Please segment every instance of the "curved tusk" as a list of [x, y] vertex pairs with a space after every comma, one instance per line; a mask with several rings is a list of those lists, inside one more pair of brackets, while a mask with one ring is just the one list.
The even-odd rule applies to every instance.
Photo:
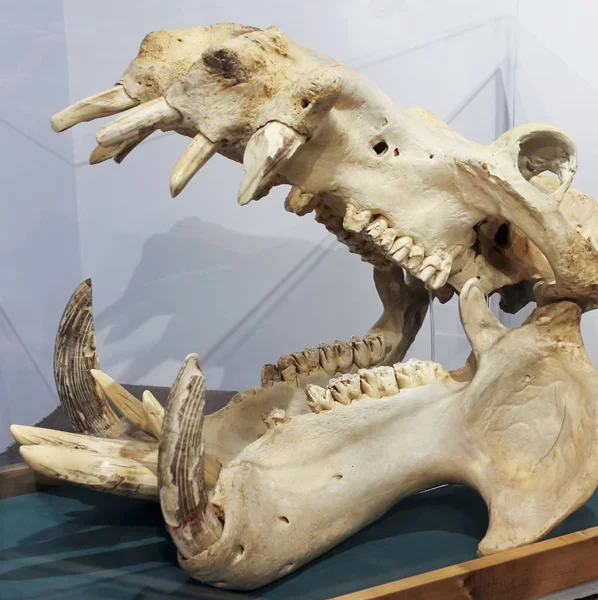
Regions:
[[157, 466], [158, 454], [158, 442], [146, 442], [128, 439], [107, 439], [37, 427], [17, 425], [11, 425], [10, 431], [15, 440], [23, 446], [33, 446], [37, 445], [59, 447], [76, 450], [81, 450], [88, 453], [111, 458], [125, 458], [134, 460], [148, 465], [155, 470]]
[[140, 429], [146, 433], [159, 439], [159, 436], [154, 436], [153, 430], [148, 421], [147, 415], [143, 404], [123, 387], [117, 382], [105, 373], [96, 369], [91, 369], [90, 373], [109, 400], [122, 414], [132, 425]]
[[185, 187], [191, 179], [206, 163], [214, 154], [218, 149], [221, 144], [212, 142], [205, 136], [201, 133], [198, 133], [179, 158], [172, 172], [170, 183], [170, 191], [173, 198], [177, 196]]
[[184, 558], [189, 558], [202, 552], [220, 538], [223, 526], [207, 496], [204, 478], [204, 463], [202, 433], [205, 403], [205, 385], [197, 355], [193, 354], [186, 358], [178, 374], [168, 400], [159, 450], [158, 471], [160, 504], [169, 531], [179, 551]]
[[164, 409], [155, 397], [149, 390], [144, 390], [142, 397], [142, 403], [147, 419], [148, 426], [152, 431], [151, 435], [153, 435], [158, 441], [161, 437], [161, 433], [164, 417]]
[[96, 137], [98, 145], [106, 147], [116, 145], [126, 141], [135, 141], [144, 134], [150, 133], [157, 129], [173, 124], [182, 118], [180, 113], [162, 97], [155, 99], [129, 110], [118, 117], [97, 132]]
[[248, 142], [244, 152], [243, 163], [245, 171], [245, 175], [240, 187], [238, 198], [239, 204], [244, 205], [257, 198], [265, 195], [279, 171], [284, 165], [306, 141], [306, 137], [298, 133], [288, 126], [277, 121], [271, 121], [254, 133]]
[[77, 124], [90, 121], [99, 118], [112, 115], [133, 107], [139, 104], [139, 100], [130, 97], [127, 93], [122, 84], [118, 84], [112, 88], [98, 93], [69, 106], [51, 117], [51, 126], [55, 132], [62, 132]]
[[153, 499], [157, 498], [157, 478], [155, 473], [147, 466], [131, 459], [101, 456], [77, 449], [40, 445], [20, 447], [20, 454], [28, 465], [34, 470], [48, 476], [83, 485], [90, 488], [115, 494]]
[[102, 437], [115, 438], [120, 436], [124, 429], [123, 424], [109, 405], [107, 400], [91, 375], [89, 370], [98, 368], [99, 364], [96, 351], [92, 309], [92, 285], [89, 279], [79, 285], [70, 299], [62, 316], [56, 337], [54, 355], [54, 377], [59, 398], [70, 422], [76, 432]]

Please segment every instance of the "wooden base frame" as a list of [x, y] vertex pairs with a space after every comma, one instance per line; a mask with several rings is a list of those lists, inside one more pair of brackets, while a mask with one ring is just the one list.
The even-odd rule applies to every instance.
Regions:
[[[530, 600], [598, 579], [598, 526], [494, 555], [477, 559], [338, 597], [334, 600]], [[67, 485], [60, 481], [37, 474], [26, 465], [23, 463], [0, 468], [0, 500], [40, 491], [56, 486]]]

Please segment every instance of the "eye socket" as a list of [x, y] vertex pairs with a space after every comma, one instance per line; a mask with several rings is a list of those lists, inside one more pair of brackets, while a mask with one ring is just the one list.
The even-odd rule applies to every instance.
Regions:
[[374, 152], [379, 156], [383, 155], [387, 152], [388, 148], [388, 144], [384, 141], [379, 141], [381, 142], [376, 143], [373, 147]]

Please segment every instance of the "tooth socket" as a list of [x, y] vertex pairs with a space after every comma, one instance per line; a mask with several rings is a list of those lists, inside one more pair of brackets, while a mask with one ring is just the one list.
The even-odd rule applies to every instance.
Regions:
[[261, 387], [270, 387], [276, 382], [280, 382], [282, 378], [279, 368], [273, 364], [267, 364], [262, 367], [261, 374]]

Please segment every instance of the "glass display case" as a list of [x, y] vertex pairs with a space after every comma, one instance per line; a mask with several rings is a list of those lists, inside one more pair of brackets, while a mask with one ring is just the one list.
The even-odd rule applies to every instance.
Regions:
[[[55, 350], [55, 334], [73, 290], [89, 277], [93, 282], [93, 325], [88, 325], [87, 371], [99, 355], [101, 368], [135, 397], [165, 405], [184, 357], [197, 352], [207, 388], [206, 415], [216, 412], [239, 391], [286, 381], [279, 358], [324, 343], [326, 348], [366, 334], [382, 313], [385, 284], [373, 279], [373, 265], [339, 243], [334, 231], [316, 215], [299, 216], [289, 209], [289, 185], [274, 186], [267, 198], [238, 207], [237, 198], [244, 165], [216, 153], [174, 200], [169, 197], [170, 172], [190, 140], [167, 127], [139, 140], [131, 153], [92, 166], [97, 131], [114, 117], [82, 123], [57, 135], [49, 125], [52, 114], [118, 82], [148, 32], [235, 22], [263, 29], [275, 24], [290, 38], [362, 73], [401, 107], [425, 107], [463, 138], [487, 147], [517, 125], [542, 122], [558, 125], [577, 142], [580, 169], [574, 185], [589, 195], [598, 193], [598, 180], [593, 169], [595, 127], [592, 115], [597, 85], [590, 44], [595, 7], [576, 1], [564, 13], [538, 0], [427, 2], [377, 0], [344, 2], [190, 2], [88, 2], [27, 0], [1, 4], [3, 93], [0, 98], [3, 199], [0, 324], [3, 351], [0, 372], [0, 484], [0, 553], [7, 557], [0, 569], [0, 598], [55, 597], [79, 598], [228, 597], [238, 594], [196, 583], [177, 565], [177, 551], [166, 530], [159, 504], [140, 498], [120, 498], [66, 485], [24, 468], [9, 428], [13, 424], [70, 431], [77, 409], [59, 408], [57, 389], [74, 387], [60, 378], [61, 352]], [[510, 569], [523, 579], [529, 571], [536, 577], [520, 598], [535, 597], [598, 578], [589, 565], [570, 577], [570, 561], [593, 560], [592, 535], [574, 533], [598, 525], [597, 495], [557, 526], [537, 550], [506, 551], [504, 561], [470, 564], [489, 524], [484, 500], [468, 487], [430, 485], [430, 489], [402, 500], [376, 521], [298, 570], [262, 588], [243, 594], [267, 598], [327, 598], [360, 592], [354, 598], [433, 598], [432, 579], [446, 586], [484, 587]], [[458, 314], [464, 281], [444, 296], [429, 287], [422, 299], [424, 321], [399, 361], [415, 359], [441, 364], [448, 373], [464, 368], [473, 350]], [[491, 294], [486, 301], [499, 326], [519, 327], [535, 308], [529, 285], [515, 300]], [[581, 321], [586, 351], [596, 365], [595, 313], [586, 313]], [[263, 426], [273, 430], [294, 412], [266, 413]], [[441, 435], [433, 425], [418, 437], [423, 446], [435, 444]], [[431, 203], [424, 217], [430, 221], [444, 218], [441, 194], [437, 206]], [[555, 570], [557, 583], [546, 583], [540, 574], [542, 559]], [[512, 586], [496, 584], [496, 598], [515, 597]], [[342, 504], [332, 520], [360, 508]], [[404, 579], [396, 588], [364, 590]], [[587, 210], [579, 230], [595, 217]], [[87, 295], [81, 306], [91, 309], [90, 286]], [[113, 384], [95, 376], [99, 389]], [[324, 410], [312, 396], [312, 411]], [[437, 580], [424, 574], [440, 568]], [[301, 144], [312, 134], [296, 133]], [[72, 330], [62, 317], [61, 332]], [[145, 495], [158, 500], [157, 489]]]

